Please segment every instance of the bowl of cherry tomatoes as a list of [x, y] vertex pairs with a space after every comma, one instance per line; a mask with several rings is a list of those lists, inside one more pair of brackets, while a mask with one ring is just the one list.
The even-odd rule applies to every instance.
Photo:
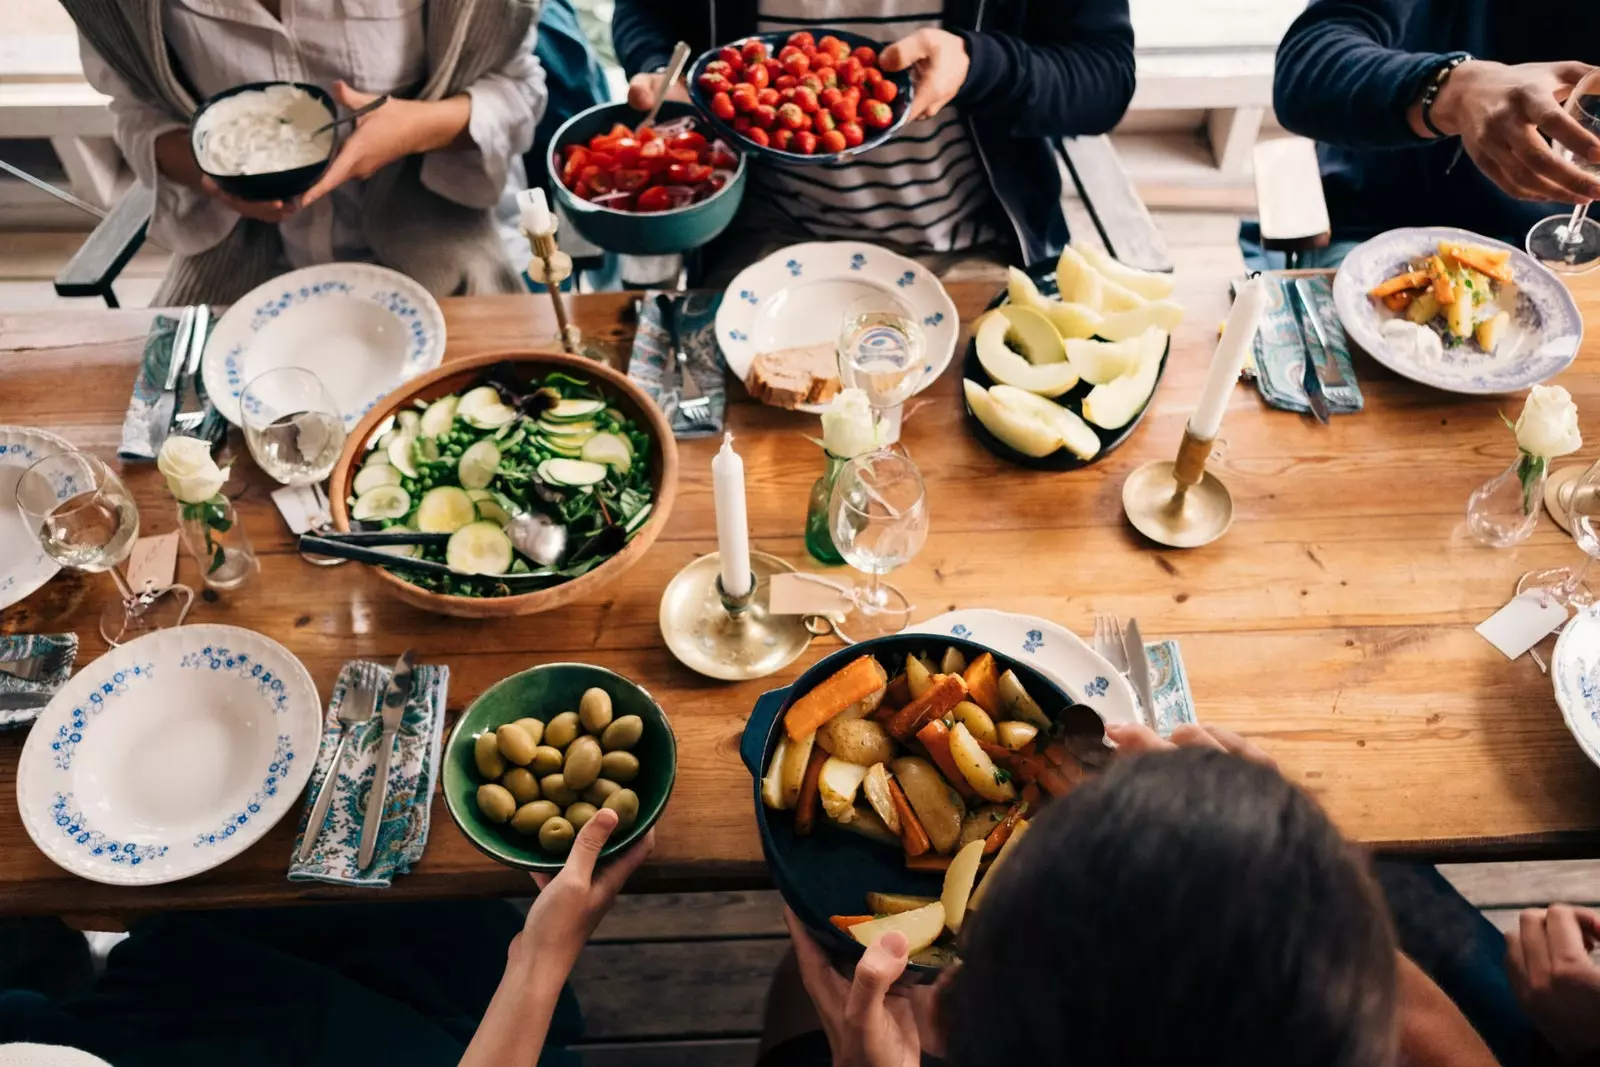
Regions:
[[674, 254], [702, 246], [720, 234], [731, 222], [745, 193], [746, 155], [729, 140], [715, 132], [690, 104], [667, 101], [653, 127], [641, 127], [643, 115], [625, 103], [604, 103], [575, 114], [555, 132], [548, 164], [551, 189], [572, 224], [585, 239], [609, 251], [635, 255]]
[[909, 71], [885, 72], [878, 67], [879, 42], [844, 30], [759, 33], [708, 51], [695, 60], [688, 77], [689, 97], [717, 131], [747, 150], [771, 158], [800, 164], [836, 162], [885, 143], [906, 122], [914, 92]]

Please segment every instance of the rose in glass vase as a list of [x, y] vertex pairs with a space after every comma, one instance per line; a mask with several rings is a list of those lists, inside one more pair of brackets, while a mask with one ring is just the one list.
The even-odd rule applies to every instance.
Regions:
[[839, 566], [845, 562], [835, 546], [829, 525], [828, 512], [834, 484], [845, 463], [857, 456], [884, 446], [886, 439], [885, 428], [875, 417], [866, 393], [862, 389], [850, 388], [842, 391], [821, 415], [822, 439], [816, 442], [824, 448], [827, 463], [824, 473], [814, 484], [809, 498], [805, 532], [806, 546], [811, 555], [820, 562]]
[[1533, 386], [1516, 423], [1504, 419], [1514, 433], [1518, 448], [1517, 458], [1506, 470], [1481, 486], [1470, 497], [1467, 509], [1468, 527], [1478, 540], [1494, 547], [1504, 547], [1520, 542], [1532, 534], [1537, 522], [1550, 460], [1577, 451], [1582, 445], [1576, 406], [1567, 390], [1561, 386]]
[[158, 456], [157, 465], [178, 505], [180, 529], [185, 544], [200, 566], [207, 585], [228, 590], [242, 584], [257, 567], [256, 557], [232, 504], [222, 492], [232, 468], [217, 468], [207, 441], [185, 436], [168, 436]]

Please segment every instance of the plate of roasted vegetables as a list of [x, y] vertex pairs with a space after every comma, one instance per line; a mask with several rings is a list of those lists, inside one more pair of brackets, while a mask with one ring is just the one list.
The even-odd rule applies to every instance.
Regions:
[[954, 960], [962, 921], [983, 899], [985, 881], [1008, 857], [1039, 811], [1074, 788], [1086, 773], [1063, 736], [1068, 709], [1086, 711], [1044, 674], [971, 641], [932, 635], [902, 634], [854, 645], [822, 660], [790, 687], [763, 694], [752, 713], [741, 743], [741, 755], [756, 779], [756, 808], [769, 869], [786, 902], [818, 938], [839, 954], [856, 954], [892, 929], [907, 935], [913, 968], [929, 975]]
[[1551, 378], [1573, 362], [1582, 336], [1582, 323], [1575, 302], [1561, 281], [1519, 249], [1466, 231], [1447, 227], [1421, 227], [1390, 231], [1361, 244], [1347, 256], [1334, 279], [1334, 300], [1348, 335], [1369, 354], [1400, 375], [1444, 390], [1470, 394], [1498, 394], [1518, 391]]

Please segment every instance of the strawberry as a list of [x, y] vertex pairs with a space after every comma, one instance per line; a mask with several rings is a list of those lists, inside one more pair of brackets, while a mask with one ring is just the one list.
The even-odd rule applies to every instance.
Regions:
[[745, 60], [739, 50], [731, 46], [725, 46], [718, 50], [718, 59], [728, 64], [735, 73], [743, 69]]
[[780, 90], [791, 90], [797, 86], [798, 82], [796, 78], [790, 75], [785, 73], [776, 78], [773, 82], [773, 86]]
[[759, 105], [763, 105], [775, 107], [781, 102], [780, 91], [777, 89], [769, 87], [759, 90], [757, 97], [757, 101]]
[[868, 67], [864, 73], [864, 84], [869, 87], [873, 87], [885, 80], [885, 75], [880, 69], [873, 67]]
[[835, 129], [824, 132], [818, 139], [818, 145], [823, 153], [830, 154], [837, 154], [846, 150], [847, 143], [843, 134], [839, 130]]
[[869, 127], [876, 129], [886, 129], [893, 124], [893, 114], [887, 103], [876, 100], [866, 102], [863, 111], [863, 122]]
[[897, 97], [898, 87], [895, 82], [886, 79], [877, 83], [872, 92], [874, 100], [886, 104], [891, 102]]
[[785, 74], [782, 64], [776, 59], [769, 58], [763, 64], [767, 71], [769, 84], [775, 83], [777, 79]]
[[797, 87], [807, 88], [814, 94], [820, 93], [824, 87], [819, 77], [814, 73], [810, 73], [799, 79]]
[[827, 87], [818, 94], [818, 99], [819, 107], [829, 109], [842, 98], [842, 94], [840, 90], [835, 87]]
[[805, 114], [798, 104], [791, 102], [781, 106], [777, 113], [777, 117], [788, 129], [799, 130], [807, 125]]
[[852, 56], [839, 64], [837, 68], [839, 81], [847, 86], [858, 86], [864, 83], [865, 77], [865, 68], [858, 59]]
[[748, 131], [746, 135], [751, 142], [762, 147], [767, 147], [770, 143], [770, 139], [766, 130], [757, 127], [753, 127]]
[[724, 75], [707, 71], [699, 77], [697, 83], [701, 90], [709, 94], [727, 93], [732, 89], [732, 82]]
[[814, 130], [820, 134], [836, 129], [838, 125], [837, 121], [829, 111], [819, 109], [811, 118]]
[[[841, 124], [856, 121], [858, 117], [857, 106], [849, 97], [845, 96], [835, 102], [829, 109], [834, 118]], [[734, 103], [737, 105], [737, 98]]]
[[795, 134], [794, 145], [796, 150], [802, 154], [810, 155], [815, 153], [818, 142], [817, 136], [813, 132], [801, 130]]
[[719, 75], [732, 82], [736, 77], [738, 68], [723, 60], [719, 59], [708, 62], [703, 73]]
[[767, 87], [771, 80], [766, 65], [760, 65], [751, 67], [745, 71], [743, 76], [746, 83], [754, 86], [758, 89]]
[[779, 120], [779, 112], [769, 106], [758, 106], [751, 112], [752, 126], [765, 130], [773, 128]]
[[856, 122], [845, 122], [838, 125], [838, 130], [843, 136], [848, 147], [858, 147], [864, 142], [864, 132], [860, 124]]
[[730, 93], [731, 101], [738, 112], [750, 112], [757, 106], [758, 102], [757, 98], [758, 90], [747, 83], [741, 83], [733, 88]]
[[844, 97], [851, 105], [859, 107], [863, 97], [863, 89], [859, 86], [848, 86], [843, 91]]
[[773, 132], [772, 139], [772, 147], [782, 151], [790, 151], [795, 132], [786, 128], [781, 128]]
[[790, 44], [783, 47], [779, 50], [776, 57], [780, 64], [786, 64], [788, 60], [791, 56], [804, 54], [803, 50], [798, 46]]
[[825, 35], [818, 43], [818, 50], [828, 54], [833, 58], [836, 64], [849, 56], [851, 51], [847, 43], [832, 35]]
[[802, 30], [791, 34], [787, 41], [787, 45], [805, 49], [818, 47], [812, 32]]
[[760, 40], [753, 39], [747, 41], [741, 46], [740, 51], [746, 67], [762, 63], [768, 58], [767, 46]]
[[809, 87], [801, 86], [794, 90], [793, 102], [804, 112], [808, 114], [816, 112], [818, 108], [818, 98], [816, 92]]
[[746, 134], [752, 129], [752, 124], [748, 115], [740, 115], [733, 120], [732, 126], [735, 131], [741, 134]]
[[877, 67], [877, 54], [875, 50], [868, 46], [863, 45], [855, 49], [851, 54], [863, 67]]
[[785, 71], [798, 79], [806, 74], [810, 68], [810, 62], [802, 52], [794, 52], [781, 61]]

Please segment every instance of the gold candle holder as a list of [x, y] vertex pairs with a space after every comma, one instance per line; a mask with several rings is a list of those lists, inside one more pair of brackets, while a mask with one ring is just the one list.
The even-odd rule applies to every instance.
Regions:
[[801, 616], [777, 615], [770, 612], [770, 580], [773, 574], [792, 572], [795, 568], [785, 560], [763, 552], [751, 551], [752, 582], [750, 592], [738, 598], [726, 594], [720, 580], [720, 553], [710, 553], [691, 562], [669, 582], [660, 604], [659, 625], [670, 652], [691, 670], [716, 679], [734, 681], [763, 677], [779, 671], [803, 653], [813, 636]]
[[1233, 506], [1230, 492], [1219, 478], [1205, 469], [1216, 439], [1199, 439], [1187, 425], [1175, 460], [1149, 463], [1136, 469], [1125, 482], [1122, 495], [1124, 510], [1135, 528], [1151, 540], [1168, 547], [1183, 548], [1202, 546], [1220, 537], [1231, 525]]
[[526, 233], [536, 258], [530, 264], [529, 276], [545, 286], [551, 298], [558, 326], [558, 339], [563, 349], [570, 355], [581, 355], [579, 348], [580, 337], [577, 327], [569, 323], [566, 306], [560, 290], [561, 283], [572, 274], [571, 259], [559, 251], [554, 232], [541, 234]]

